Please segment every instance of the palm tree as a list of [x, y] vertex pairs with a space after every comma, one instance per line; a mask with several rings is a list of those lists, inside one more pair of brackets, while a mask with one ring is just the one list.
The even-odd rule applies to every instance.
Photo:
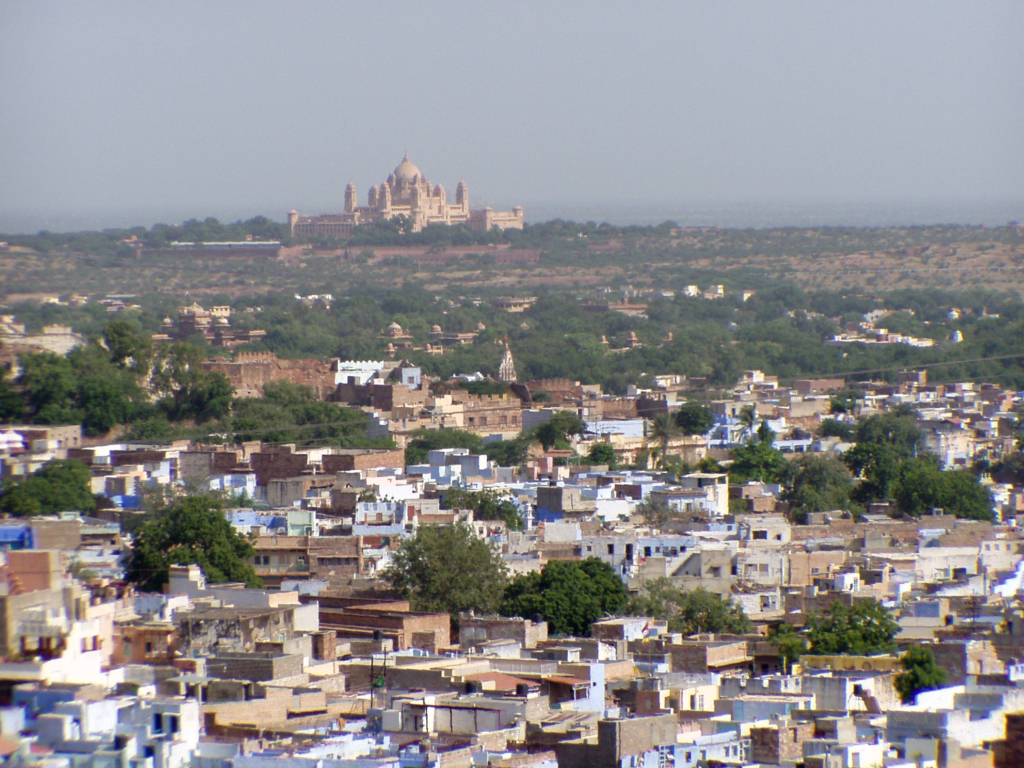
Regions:
[[739, 422], [743, 425], [745, 434], [750, 435], [753, 431], [753, 427], [757, 420], [756, 404], [748, 404], [741, 409], [738, 415]]
[[[665, 413], [657, 416], [651, 421], [648, 433], [648, 437], [656, 442], [658, 446], [658, 453], [663, 461], [670, 443], [675, 438], [680, 434], [680, 428], [678, 424], [671, 414]], [[657, 466], [657, 460], [654, 465]]]

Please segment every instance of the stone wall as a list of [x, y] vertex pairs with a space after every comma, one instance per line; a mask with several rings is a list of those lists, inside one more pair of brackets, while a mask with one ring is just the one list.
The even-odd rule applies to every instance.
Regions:
[[993, 644], [987, 640], [971, 640], [964, 642], [953, 642], [948, 640], [941, 643], [932, 644], [927, 647], [933, 652], [938, 667], [947, 670], [948, 685], [962, 685], [967, 675], [1000, 674], [1005, 673], [1005, 665], [1000, 659]]
[[398, 651], [414, 647], [414, 634], [425, 632], [432, 632], [435, 639], [433, 646], [446, 646], [450, 644], [450, 617], [446, 614], [402, 613], [369, 609], [355, 609], [345, 610], [331, 609], [325, 610], [321, 603], [320, 618], [321, 624], [327, 628], [332, 626], [337, 628], [340, 634], [344, 636], [346, 628], [351, 628], [361, 634], [367, 631], [380, 630], [387, 636], [395, 637]]
[[274, 453], [258, 452], [253, 454], [250, 459], [250, 468], [257, 476], [257, 485], [266, 486], [271, 479], [285, 479], [299, 476], [308, 469], [308, 457], [304, 454]]
[[751, 762], [773, 765], [798, 761], [803, 757], [803, 742], [813, 738], [815, 733], [815, 726], [813, 722], [803, 722], [801, 723], [780, 723], [776, 726], [763, 728], [752, 728], [750, 732], [751, 744]]
[[227, 654], [209, 659], [207, 663], [208, 675], [219, 678], [258, 681], [268, 681], [298, 675], [303, 671], [303, 658], [299, 655], [283, 655], [275, 656], [263, 653], [243, 654]]
[[228, 379], [238, 396], [262, 396], [264, 384], [282, 381], [311, 387], [317, 399], [324, 399], [335, 390], [335, 377], [330, 360], [307, 359], [297, 360], [281, 360], [272, 353], [239, 353], [233, 361], [220, 358], [204, 362], [202, 366], [206, 371], [221, 373]]
[[368, 469], [380, 467], [405, 468], [404, 454], [403, 450], [375, 449], [336, 449], [336, 453], [324, 455], [321, 461], [321, 470], [327, 474], [335, 474], [339, 472]]

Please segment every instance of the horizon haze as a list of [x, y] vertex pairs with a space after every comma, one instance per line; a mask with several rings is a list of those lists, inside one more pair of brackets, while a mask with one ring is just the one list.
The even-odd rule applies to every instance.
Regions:
[[0, 120], [0, 233], [116, 227], [216, 216], [226, 221], [262, 214], [281, 221], [289, 208], [312, 214], [340, 210], [346, 183], [355, 182], [361, 202], [408, 152], [431, 180], [451, 190], [464, 178], [474, 207], [524, 205], [528, 222], [557, 217], [643, 223], [671, 219], [690, 225], [752, 226], [961, 223], [996, 224], [1024, 218], [1024, 55], [1016, 36], [1024, 24], [1024, 4], [1018, 2], [790, 3], [654, 3], [641, 6], [564, 3], [509, 6], [456, 3], [441, 6], [248, 3], [145, 5], [122, 2], [27, 4], [0, 1], [0, 71], [5, 75]]

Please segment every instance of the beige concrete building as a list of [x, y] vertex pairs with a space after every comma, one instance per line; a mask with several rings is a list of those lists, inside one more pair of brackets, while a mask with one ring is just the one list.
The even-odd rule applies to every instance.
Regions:
[[404, 216], [413, 222], [413, 231], [419, 231], [428, 225], [441, 224], [446, 225], [467, 224], [475, 231], [488, 231], [496, 227], [500, 229], [523, 229], [523, 207], [516, 206], [509, 212], [494, 211], [488, 207], [471, 211], [467, 185], [463, 180], [457, 185], [454, 202], [449, 202], [446, 190], [439, 184], [433, 185], [407, 155], [381, 185], [370, 187], [366, 206], [359, 206], [355, 184], [349, 183], [346, 188], [344, 212], [305, 217], [294, 210], [289, 212], [288, 219], [292, 235], [301, 238], [317, 236], [340, 238], [348, 237], [355, 227]]

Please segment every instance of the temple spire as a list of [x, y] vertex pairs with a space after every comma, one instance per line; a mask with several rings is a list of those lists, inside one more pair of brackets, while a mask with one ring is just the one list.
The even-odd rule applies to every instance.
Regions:
[[498, 377], [500, 381], [511, 383], [517, 381], [517, 377], [513, 357], [506, 341], [502, 359], [500, 364]]

